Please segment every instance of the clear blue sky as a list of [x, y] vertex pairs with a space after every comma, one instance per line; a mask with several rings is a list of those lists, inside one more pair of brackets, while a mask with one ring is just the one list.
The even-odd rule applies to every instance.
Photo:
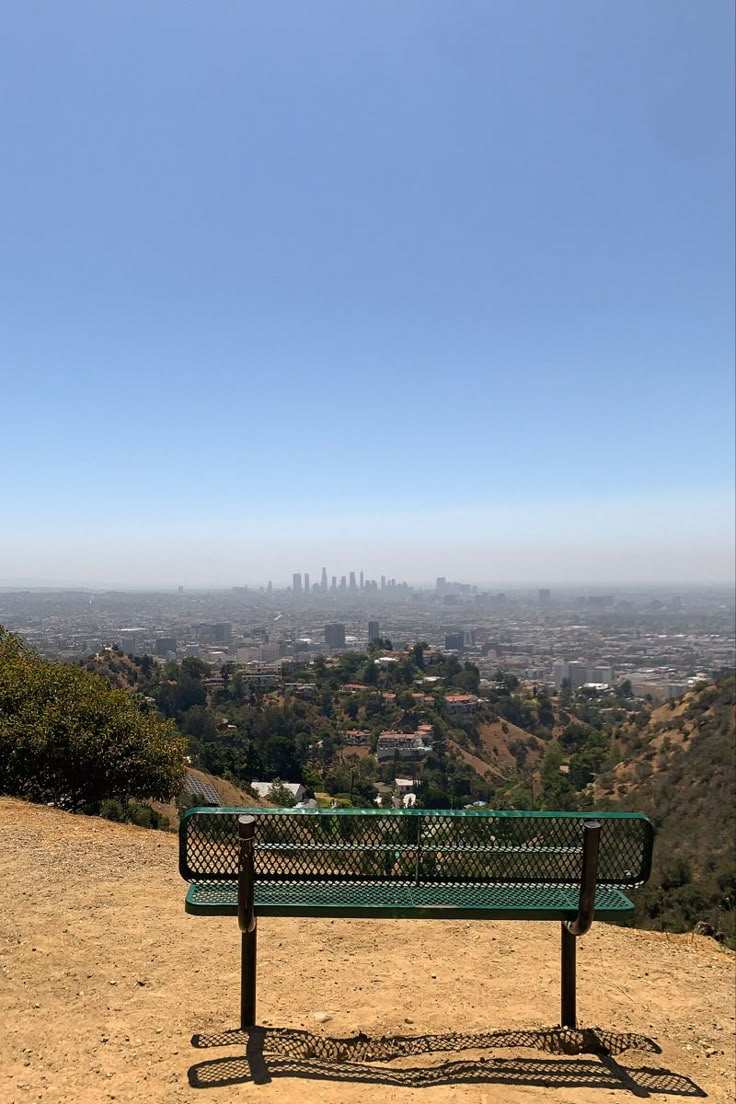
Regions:
[[11, 0], [3, 6], [0, 40], [0, 342], [4, 468], [0, 501], [0, 582], [221, 583], [285, 579], [293, 570], [385, 572], [418, 580], [442, 573], [480, 581], [725, 580], [733, 573], [734, 371], [734, 18], [731, 0], [499, 0], [341, 0], [46, 2]]

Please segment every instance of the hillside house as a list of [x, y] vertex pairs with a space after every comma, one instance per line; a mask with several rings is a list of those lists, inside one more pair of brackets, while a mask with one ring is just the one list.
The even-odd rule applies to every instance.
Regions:
[[381, 733], [377, 742], [376, 755], [379, 762], [391, 759], [397, 756], [402, 759], [417, 759], [426, 754], [431, 749], [425, 744], [423, 735], [419, 731], [412, 733], [404, 733], [387, 731]]
[[289, 682], [284, 685], [283, 689], [284, 693], [302, 700], [312, 700], [315, 688], [313, 684], [298, 682]]
[[469, 717], [475, 714], [481, 704], [481, 699], [474, 695], [470, 694], [451, 694], [446, 696], [445, 702], [448, 713], [453, 717], [462, 718]]
[[340, 735], [346, 747], [367, 747], [370, 745], [371, 735], [369, 731], [356, 729], [349, 729], [343, 731]]

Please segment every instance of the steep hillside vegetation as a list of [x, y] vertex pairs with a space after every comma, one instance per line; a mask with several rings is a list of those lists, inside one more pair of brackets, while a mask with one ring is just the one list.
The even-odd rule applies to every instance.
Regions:
[[599, 777], [595, 791], [599, 803], [615, 809], [644, 811], [651, 817], [658, 830], [653, 880], [639, 895], [638, 922], [657, 929], [686, 930], [699, 920], [707, 921], [733, 939], [736, 902], [734, 844], [736, 833], [736, 766], [734, 752], [734, 676], [702, 686], [679, 701], [661, 706], [625, 725], [614, 734], [613, 748], [617, 765]]

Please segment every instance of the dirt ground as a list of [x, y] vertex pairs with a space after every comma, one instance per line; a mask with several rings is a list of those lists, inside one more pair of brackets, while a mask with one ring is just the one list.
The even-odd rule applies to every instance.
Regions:
[[579, 1015], [583, 1027], [597, 1026], [613, 1054], [576, 1053], [576, 1035], [560, 1047], [559, 1022], [559, 932], [555, 924], [451, 921], [362, 921], [266, 919], [259, 923], [259, 1026], [249, 1039], [237, 1032], [239, 938], [235, 919], [188, 917], [183, 910], [185, 887], [177, 875], [175, 837], [0, 798], [0, 1103], [117, 1102], [132, 1104], [315, 1101], [354, 1104], [371, 1101], [502, 1104], [541, 1100], [554, 1104], [617, 1104], [640, 1096], [669, 1103], [699, 1097], [721, 1104], [734, 1101], [734, 956], [707, 939], [687, 936], [669, 937], [597, 925], [579, 944]]

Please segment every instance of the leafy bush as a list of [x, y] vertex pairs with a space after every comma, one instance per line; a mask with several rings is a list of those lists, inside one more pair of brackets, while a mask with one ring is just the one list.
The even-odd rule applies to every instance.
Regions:
[[282, 808], [293, 807], [296, 803], [296, 799], [291, 791], [278, 779], [271, 784], [268, 793], [268, 800], [277, 806]]
[[100, 803], [99, 814], [102, 818], [115, 822], [122, 822], [126, 820], [125, 809], [121, 801], [116, 798], [106, 799]]
[[78, 667], [46, 661], [15, 635], [0, 627], [0, 792], [75, 809], [92, 805], [98, 807], [105, 799], [135, 797], [168, 800], [178, 791], [186, 770], [186, 743], [171, 723], [150, 712], [144, 713], [125, 691], [111, 689], [104, 679]]
[[169, 827], [169, 818], [158, 812], [149, 805], [145, 804], [141, 804], [135, 801], [128, 802], [127, 819], [132, 823], [142, 827], [156, 829], [165, 829]]
[[139, 803], [135, 801], [130, 801], [125, 804], [116, 798], [101, 801], [99, 808], [99, 815], [106, 819], [117, 822], [128, 822], [138, 826], [153, 829], [167, 829], [170, 824], [169, 818], [159, 813], [149, 805]]

